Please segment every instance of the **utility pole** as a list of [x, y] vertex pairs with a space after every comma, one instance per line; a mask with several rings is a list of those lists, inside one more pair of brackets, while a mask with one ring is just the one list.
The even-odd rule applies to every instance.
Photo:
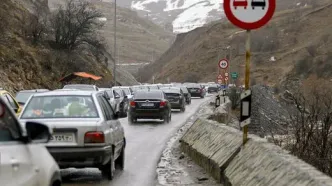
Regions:
[[116, 40], [117, 39], [116, 30], [117, 14], [117, 0], [115, 0], [114, 7], [114, 70], [113, 68], [114, 72], [113, 71], [114, 79], [114, 85], [115, 87], [117, 83], [116, 82], [116, 72], [117, 60], [116, 56], [117, 52], [116, 52], [117, 50], [116, 49], [117, 45]]

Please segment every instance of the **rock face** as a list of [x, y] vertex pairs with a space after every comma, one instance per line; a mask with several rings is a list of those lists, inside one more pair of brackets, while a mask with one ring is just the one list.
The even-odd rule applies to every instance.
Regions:
[[274, 97], [272, 89], [270, 87], [262, 85], [256, 85], [252, 87], [252, 104], [251, 119], [251, 123], [249, 126], [249, 132], [256, 134], [262, 137], [271, 133], [271, 132], [276, 133], [282, 133], [284, 129], [283, 126], [284, 123], [287, 119], [289, 115], [287, 110], [285, 106]]

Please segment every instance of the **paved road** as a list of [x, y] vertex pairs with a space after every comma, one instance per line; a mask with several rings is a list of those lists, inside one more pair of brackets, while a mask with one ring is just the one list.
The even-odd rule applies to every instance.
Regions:
[[113, 181], [109, 182], [101, 178], [100, 170], [96, 169], [67, 169], [62, 171], [63, 177], [64, 185], [69, 186], [78, 186], [82, 185], [89, 186], [110, 186], [108, 185], [117, 186], [151, 186], [156, 185], [156, 166], [159, 160], [161, 153], [169, 139], [176, 131], [190, 116], [194, 114], [202, 103], [209, 98], [201, 99], [196, 99], [194, 98], [191, 105], [187, 106], [185, 113], [173, 112], [171, 124], [163, 124], [157, 121], [139, 121], [139, 124], [129, 125], [126, 118], [120, 120], [124, 127], [127, 140], [126, 157], [126, 161], [125, 170], [122, 172], [118, 171]]

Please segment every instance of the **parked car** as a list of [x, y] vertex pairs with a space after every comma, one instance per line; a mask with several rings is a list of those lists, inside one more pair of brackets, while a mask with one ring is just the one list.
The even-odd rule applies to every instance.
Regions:
[[38, 185], [43, 186], [61, 186], [61, 176], [59, 167], [53, 158], [49, 153], [43, 144], [48, 142], [51, 136], [49, 128], [45, 125], [39, 123], [28, 121], [24, 123], [20, 123], [15, 116], [15, 114], [7, 103], [0, 97], [0, 153], [1, 157], [0, 170], [1, 170], [0, 177], [0, 185], [5, 186], [5, 185], [12, 186], [34, 186]]
[[128, 114], [128, 119], [129, 123], [136, 123], [138, 118], [139, 119], [157, 119], [164, 120], [162, 121], [168, 123], [170, 122], [172, 113], [171, 112], [171, 105], [167, 98], [165, 94], [162, 90], [150, 90], [146, 91], [137, 91], [134, 96], [132, 101], [130, 103], [130, 108]]
[[99, 91], [103, 91], [107, 94], [107, 98], [112, 107], [115, 112], [116, 112], [120, 111], [120, 107], [119, 109], [120, 103], [120, 95], [110, 88], [99, 88]]
[[16, 95], [16, 97], [15, 97], [20, 106], [22, 106], [23, 107], [26, 102], [27, 102], [31, 95], [38, 93], [46, 92], [50, 90], [47, 89], [35, 89], [31, 90], [25, 90], [19, 91]]
[[220, 89], [220, 86], [217, 84], [213, 84], [209, 85], [208, 89], [208, 93], [218, 93]]
[[3, 98], [3, 99], [12, 109], [16, 114], [17, 117], [21, 112], [22, 110], [22, 106], [20, 106], [20, 105], [16, 99], [7, 91], [1, 88], [0, 89], [0, 97]]
[[143, 85], [136, 85], [131, 87], [133, 91], [133, 93], [134, 95], [136, 91], [139, 90], [149, 90], [147, 86]]
[[121, 97], [117, 98], [119, 99], [119, 108], [120, 116], [127, 117], [128, 108], [129, 102], [129, 100], [127, 96], [124, 91], [120, 88], [113, 87], [112, 90], [113, 90]]
[[189, 91], [190, 92], [192, 97], [197, 97], [204, 98], [206, 93], [204, 87], [202, 85], [198, 84], [188, 84], [187, 87]]
[[96, 85], [84, 84], [70, 84], [66, 85], [62, 88], [65, 89], [74, 89], [83, 90], [98, 91], [99, 89]]
[[166, 95], [168, 101], [170, 102], [172, 110], [173, 109], [180, 109], [182, 113], [183, 112], [185, 111], [185, 106], [186, 104], [185, 97], [181, 88], [176, 87], [172, 87], [166, 88], [166, 87], [161, 89]]
[[161, 88], [157, 85], [146, 85], [144, 86], [148, 87], [149, 90], [157, 90]]
[[67, 168], [72, 167], [76, 168], [95, 167], [100, 169], [103, 175], [112, 180], [114, 176], [115, 167], [122, 170], [124, 167], [126, 141], [123, 128], [118, 120], [119, 114], [115, 113], [105, 96], [104, 92], [94, 91], [52, 91], [33, 95], [26, 104], [19, 118], [21, 123], [25, 123], [28, 120], [39, 122], [43, 122], [53, 130], [51, 140], [45, 145], [58, 164], [62, 168]]

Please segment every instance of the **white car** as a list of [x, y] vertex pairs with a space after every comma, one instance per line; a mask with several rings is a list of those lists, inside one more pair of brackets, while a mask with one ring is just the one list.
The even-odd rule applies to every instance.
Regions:
[[61, 186], [61, 179], [60, 170], [56, 162], [42, 143], [47, 143], [51, 136], [49, 128], [45, 125], [34, 122], [27, 122], [23, 125], [16, 119], [15, 115], [5, 102], [0, 97], [0, 186]]

